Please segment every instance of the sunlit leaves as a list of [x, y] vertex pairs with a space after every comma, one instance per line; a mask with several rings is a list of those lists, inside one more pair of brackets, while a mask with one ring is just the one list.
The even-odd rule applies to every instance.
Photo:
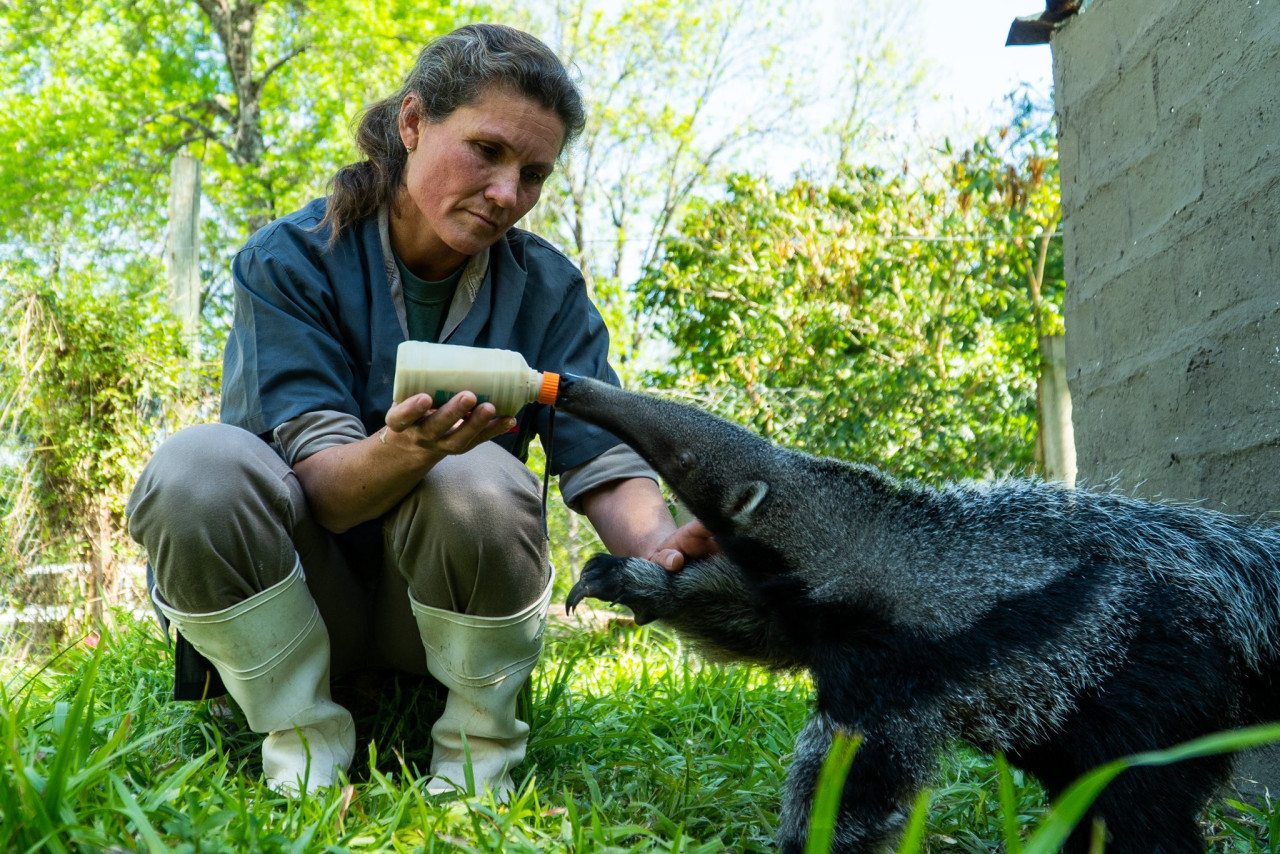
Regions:
[[[847, 170], [830, 187], [799, 180], [784, 188], [745, 174], [730, 179], [721, 200], [695, 202], [639, 290], [645, 307], [659, 318], [660, 330], [674, 343], [675, 363], [666, 380], [780, 441], [814, 451], [881, 463], [898, 472], [933, 478], [1026, 471], [1032, 464], [1038, 360], [1036, 316], [1027, 274], [1038, 263], [1038, 237], [1056, 227], [1056, 160], [1046, 134], [1010, 147], [996, 133], [920, 177], [868, 167]], [[1052, 240], [1041, 312], [1051, 320], [1061, 299], [1060, 250]]]
[[[180, 398], [184, 354], [177, 327], [169, 321], [162, 292], [96, 290], [79, 274], [70, 274], [54, 285], [13, 265], [0, 274], [0, 333], [16, 347], [11, 359], [0, 365], [1, 412], [8, 466], [22, 460], [25, 480], [35, 488], [21, 491], [5, 504], [5, 529], [27, 527], [22, 518], [36, 519], [41, 544], [58, 558], [82, 557], [88, 549], [93, 525], [121, 529], [125, 500], [151, 447], [155, 431], [163, 430]], [[22, 560], [28, 544], [6, 537], [6, 560]]]
[[[165, 236], [170, 162], [181, 148], [202, 161], [206, 256], [217, 260], [210, 272], [220, 270], [251, 228], [322, 193], [335, 168], [355, 158], [350, 122], [361, 107], [396, 88], [422, 45], [432, 36], [453, 28], [462, 7], [322, 0], [302, 5], [287, 2], [231, 3], [227, 8], [253, 10], [243, 18], [252, 30], [250, 77], [259, 84], [259, 103], [245, 104], [246, 87], [237, 85], [216, 28], [195, 0], [141, 0], [126, 4], [89, 0], [85, 3], [25, 4], [5, 9], [0, 29], [7, 62], [0, 79], [0, 143], [9, 154], [0, 159], [0, 230], [6, 235], [3, 254], [44, 258], [48, 267], [70, 265], [83, 270], [103, 257], [129, 253], [156, 256]], [[256, 147], [242, 144], [250, 133], [262, 143]]]

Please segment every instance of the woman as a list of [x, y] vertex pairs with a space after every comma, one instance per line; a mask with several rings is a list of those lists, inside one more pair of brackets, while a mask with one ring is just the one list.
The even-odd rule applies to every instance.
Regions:
[[235, 320], [224, 358], [221, 423], [188, 428], [165, 442], [145, 470], [129, 502], [131, 534], [146, 547], [154, 574], [153, 601], [178, 633], [179, 698], [205, 695], [213, 674], [189, 668], [187, 643], [207, 659], [256, 732], [263, 732], [263, 772], [272, 787], [291, 791], [329, 786], [353, 758], [352, 715], [330, 699], [329, 677], [370, 665], [431, 674], [449, 690], [444, 713], [433, 727], [432, 794], [463, 786], [468, 750], [475, 784], [504, 797], [512, 787], [510, 771], [524, 756], [528, 727], [516, 718], [515, 696], [537, 662], [551, 589], [539, 483], [523, 463], [528, 442], [539, 433], [567, 504], [585, 513], [613, 553], [649, 557], [675, 570], [709, 544], [700, 525], [676, 529], [650, 470], [615, 437], [569, 418], [535, 405], [507, 418], [466, 390], [436, 409], [425, 394], [391, 405], [395, 350], [405, 338], [516, 350], [538, 369], [618, 380], [607, 362], [608, 335], [574, 265], [544, 241], [512, 226], [533, 207], [558, 158], [585, 123], [581, 97], [559, 60], [537, 39], [508, 27], [472, 24], [428, 44], [399, 92], [373, 106], [362, 118], [356, 139], [365, 159], [338, 172], [329, 195], [258, 231], [234, 260]]

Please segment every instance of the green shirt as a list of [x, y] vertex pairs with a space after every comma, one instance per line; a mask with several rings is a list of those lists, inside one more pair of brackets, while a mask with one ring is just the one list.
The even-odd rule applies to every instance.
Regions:
[[397, 255], [395, 259], [401, 278], [409, 335], [409, 339], [434, 343], [439, 341], [440, 337], [454, 293], [466, 267], [462, 265], [445, 279], [438, 281], [428, 281], [413, 274]]

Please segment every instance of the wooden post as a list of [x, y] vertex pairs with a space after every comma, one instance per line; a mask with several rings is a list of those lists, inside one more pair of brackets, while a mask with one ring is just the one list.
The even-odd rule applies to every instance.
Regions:
[[201, 285], [199, 267], [200, 163], [183, 151], [174, 158], [171, 170], [170, 215], [166, 255], [170, 302], [171, 308], [181, 324], [189, 362], [194, 367], [199, 361], [199, 332]]
[[1037, 452], [1042, 463], [1044, 479], [1063, 483], [1074, 488], [1076, 475], [1076, 458], [1072, 425], [1072, 405], [1067, 381], [1065, 339], [1062, 335], [1040, 336], [1041, 371], [1038, 381], [1038, 425]]

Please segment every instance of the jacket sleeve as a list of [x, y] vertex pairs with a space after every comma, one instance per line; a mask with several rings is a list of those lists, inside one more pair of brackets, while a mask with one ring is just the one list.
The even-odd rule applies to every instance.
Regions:
[[326, 276], [302, 248], [281, 240], [274, 246], [252, 245], [241, 251], [233, 261], [234, 319], [224, 356], [221, 419], [261, 435], [304, 413], [324, 410], [359, 417], [360, 409], [354, 392], [355, 375], [352, 357], [346, 352], [337, 333]]

